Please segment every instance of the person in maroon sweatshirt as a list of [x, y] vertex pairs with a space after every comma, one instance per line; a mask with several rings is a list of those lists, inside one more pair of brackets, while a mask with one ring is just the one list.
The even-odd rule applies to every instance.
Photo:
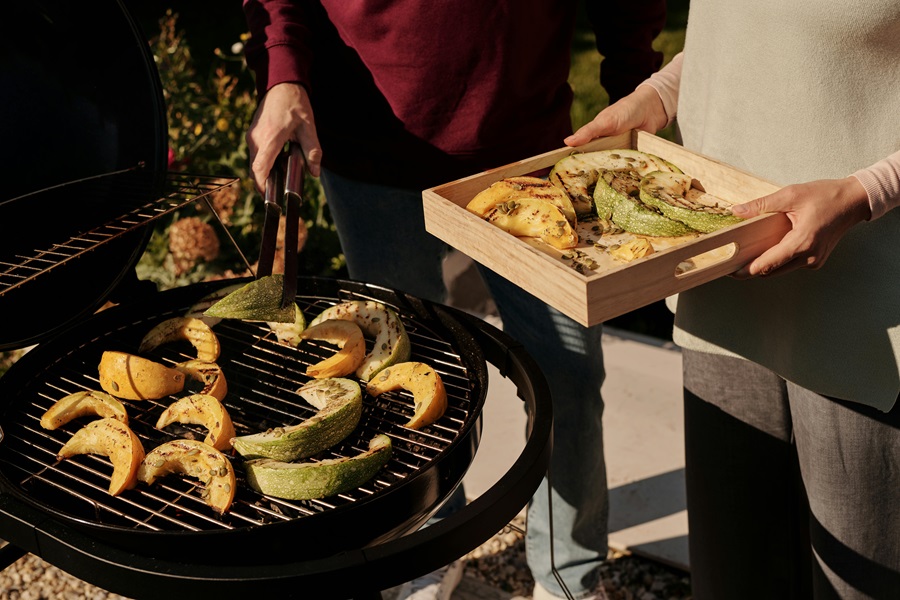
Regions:
[[[577, 5], [574, 0], [431, 0], [243, 0], [251, 37], [246, 48], [246, 60], [256, 76], [259, 106], [247, 136], [253, 177], [261, 188], [276, 157], [288, 140], [301, 143], [311, 175], [320, 176], [347, 262], [349, 277], [398, 289], [439, 303], [447, 299], [441, 269], [448, 247], [425, 231], [420, 190], [563, 146], [572, 129], [570, 114], [572, 91], [567, 81]], [[550, 384], [554, 403], [554, 447], [551, 461], [556, 567], [574, 598], [601, 598], [598, 567], [607, 554], [608, 499], [602, 437], [602, 384], [601, 327], [585, 328], [486, 269], [480, 269], [500, 312], [503, 328], [534, 356]], [[600, 81], [613, 101], [625, 96], [660, 67], [663, 57], [650, 46], [665, 24], [666, 1], [586, 0], [587, 13], [597, 35], [597, 47], [602, 57]], [[566, 596], [551, 570], [546, 480], [528, 507], [527, 558], [536, 582], [535, 599]], [[462, 561], [405, 588], [400, 598], [448, 598], [462, 574]], [[466, 502], [460, 488], [442, 510], [446, 512]]]

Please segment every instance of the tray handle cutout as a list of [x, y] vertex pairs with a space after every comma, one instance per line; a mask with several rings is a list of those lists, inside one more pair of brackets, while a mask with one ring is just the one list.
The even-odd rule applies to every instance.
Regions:
[[[759, 216], [739, 226], [734, 226], [706, 235], [697, 242], [673, 249], [669, 255], [671, 275], [679, 284], [678, 289], [686, 289], [698, 279], [702, 283], [718, 277], [731, 274], [779, 242], [790, 229], [790, 223], [785, 215], [778, 213]], [[694, 268], [684, 268], [692, 264]]]
[[711, 268], [724, 262], [732, 260], [738, 254], [739, 248], [737, 242], [731, 242], [721, 246], [707, 251], [692, 257], [685, 258], [676, 265], [674, 274], [676, 278], [683, 279], [698, 276], [702, 274], [704, 270]]

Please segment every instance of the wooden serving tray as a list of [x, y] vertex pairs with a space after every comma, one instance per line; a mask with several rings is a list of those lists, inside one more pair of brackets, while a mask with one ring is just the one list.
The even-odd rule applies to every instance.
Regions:
[[[780, 240], [789, 228], [787, 218], [780, 214], [763, 215], [712, 233], [676, 238], [648, 238], [656, 251], [648, 256], [628, 262], [613, 259], [603, 246], [622, 243], [636, 236], [629, 234], [599, 234], [593, 229], [597, 222], [578, 223], [579, 244], [575, 251], [560, 251], [536, 239], [515, 237], [466, 210], [465, 206], [477, 194], [498, 180], [519, 175], [543, 175], [559, 160], [572, 153], [607, 149], [632, 148], [665, 158], [699, 181], [707, 192], [733, 203], [741, 203], [774, 192], [778, 186], [717, 161], [689, 151], [678, 145], [651, 134], [633, 131], [619, 136], [598, 139], [576, 150], [566, 147], [425, 190], [423, 196], [426, 229], [435, 236], [584, 325], [594, 325], [734, 272]], [[583, 268], [586, 261], [593, 268]]]

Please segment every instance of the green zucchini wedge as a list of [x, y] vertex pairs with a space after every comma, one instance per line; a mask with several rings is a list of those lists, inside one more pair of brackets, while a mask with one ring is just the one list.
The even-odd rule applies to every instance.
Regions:
[[301, 500], [322, 498], [347, 492], [359, 487], [374, 477], [390, 459], [392, 452], [392, 445], [389, 437], [381, 433], [372, 438], [366, 451], [354, 456], [311, 462], [292, 463], [266, 459], [247, 460], [244, 464], [248, 484], [257, 491], [270, 496], [292, 500]]
[[232, 441], [233, 448], [246, 459], [267, 458], [279, 461], [292, 461], [312, 456], [342, 441], [356, 428], [362, 413], [362, 397], [360, 385], [352, 380], [341, 378], [328, 378], [309, 382], [298, 390], [301, 397], [319, 410], [316, 415], [296, 425], [275, 428], [259, 433], [234, 437]]
[[580, 216], [590, 213], [594, 206], [594, 190], [600, 170], [615, 171], [635, 171], [642, 176], [653, 171], [667, 171], [680, 172], [680, 169], [671, 163], [655, 155], [632, 149], [614, 149], [572, 154], [558, 161], [551, 170], [548, 179], [567, 192], [572, 201], [576, 214]]
[[284, 281], [284, 274], [272, 274], [255, 280], [233, 291], [210, 306], [203, 314], [208, 317], [243, 320], [285, 323], [295, 323], [297, 319], [296, 312], [297, 308], [293, 305], [282, 308], [281, 304], [283, 295]]
[[695, 230], [704, 233], [709, 233], [725, 227], [739, 223], [742, 219], [732, 214], [730, 203], [692, 186], [692, 178], [688, 175], [657, 171], [647, 175], [640, 181], [640, 199], [645, 205], [655, 209], [667, 217], [681, 222]]
[[642, 178], [638, 172], [634, 171], [617, 172], [613, 171], [601, 171], [594, 192], [595, 203], [600, 217], [609, 219], [619, 227], [627, 232], [654, 237], [676, 237], [690, 234], [696, 232], [683, 223], [666, 217], [655, 209], [645, 206], [640, 200], [640, 183]]

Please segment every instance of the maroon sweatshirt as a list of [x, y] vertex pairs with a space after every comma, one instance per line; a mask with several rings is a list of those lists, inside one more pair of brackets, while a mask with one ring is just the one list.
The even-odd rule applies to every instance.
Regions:
[[[323, 165], [347, 178], [419, 190], [559, 147], [571, 130], [570, 110], [572, 92], [567, 82], [576, 8], [575, 0], [243, 0], [251, 37], [246, 49], [247, 62], [255, 74], [260, 97], [274, 84], [297, 81], [308, 89], [323, 150]], [[663, 56], [650, 47], [665, 22], [665, 0], [587, 0], [588, 14], [596, 29], [598, 49], [603, 56], [600, 80], [613, 101], [623, 96], [660, 67]]]

